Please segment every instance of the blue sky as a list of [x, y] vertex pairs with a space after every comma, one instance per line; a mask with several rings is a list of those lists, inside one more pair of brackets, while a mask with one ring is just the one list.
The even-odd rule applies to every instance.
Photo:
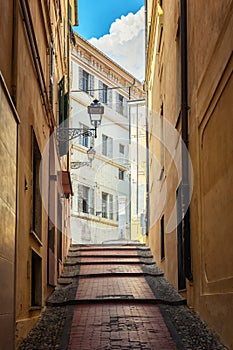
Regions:
[[145, 46], [145, 23], [144, 0], [85, 0], [78, 0], [78, 10], [79, 26], [74, 28], [75, 31], [108, 56], [139, 80], [144, 81], [145, 61], [145, 56], [144, 52]]
[[114, 19], [119, 18], [123, 15], [126, 16], [129, 12], [136, 13], [144, 4], [144, 0], [84, 0], [78, 0], [78, 12], [79, 26], [75, 28], [78, 34], [88, 40], [92, 38], [92, 37], [99, 38], [105, 34], [108, 34], [111, 24], [116, 20]]

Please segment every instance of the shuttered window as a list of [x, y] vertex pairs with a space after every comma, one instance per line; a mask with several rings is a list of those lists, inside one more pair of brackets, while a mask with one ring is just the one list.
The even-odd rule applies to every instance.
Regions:
[[89, 94], [90, 96], [94, 96], [94, 76], [81, 68], [80, 66], [79, 68], [79, 88], [80, 90], [85, 92]]
[[112, 107], [112, 90], [108, 89], [108, 103], [107, 101], [108, 106]]
[[108, 102], [108, 86], [105, 84], [100, 80], [99, 81], [99, 101], [104, 103], [107, 104]]
[[84, 185], [80, 184], [78, 186], [78, 211], [82, 213], [92, 214], [93, 216], [94, 212], [94, 189]]
[[106, 156], [111, 158], [113, 155], [113, 139], [110, 137], [103, 134], [102, 137], [102, 154]]
[[40, 176], [41, 176], [40, 172], [41, 160], [42, 158], [38, 144], [34, 131], [32, 129], [32, 190], [33, 188], [32, 195], [32, 229], [39, 239], [41, 240], [42, 236], [42, 204], [40, 183]]
[[53, 45], [51, 42], [50, 49], [50, 86], [49, 91], [50, 103], [53, 109], [54, 101], [54, 52]]
[[[59, 83], [58, 86], [58, 104], [59, 124], [59, 128], [68, 128], [69, 126], [69, 97], [68, 93], [64, 93], [64, 87], [65, 83], [64, 80], [64, 76]], [[60, 156], [62, 156], [68, 153], [69, 147], [69, 137], [68, 132], [67, 130], [67, 134], [65, 138], [65, 133], [63, 133], [64, 136], [62, 140], [60, 140], [59, 145]]]
[[128, 113], [127, 112], [127, 99], [117, 92], [116, 93], [115, 97], [116, 99], [116, 111], [120, 114], [126, 117], [127, 117]]
[[113, 215], [114, 211], [113, 206], [113, 195], [108, 193], [102, 192], [102, 217], [108, 219], [113, 220]]

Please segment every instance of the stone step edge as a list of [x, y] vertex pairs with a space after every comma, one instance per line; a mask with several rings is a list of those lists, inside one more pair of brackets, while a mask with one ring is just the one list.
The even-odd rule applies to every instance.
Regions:
[[134, 272], [136, 273], [130, 272], [117, 272], [115, 273], [104, 273], [82, 274], [78, 273], [72, 274], [62, 275], [58, 278], [62, 279], [62, 278], [66, 279], [78, 277], [89, 278], [108, 277], [131, 277], [146, 276], [159, 277], [163, 277], [164, 275], [164, 273], [163, 272], [159, 273], [141, 272]]
[[73, 299], [57, 302], [46, 301], [46, 306], [55, 307], [70, 306], [86, 304], [102, 304], [115, 303], [119, 303], [124, 304], [122, 303], [139, 304], [152, 304], [161, 305], [176, 306], [187, 305], [187, 300], [185, 299], [173, 300], [174, 301], [157, 298], [153, 299], [149, 298], [150, 299], [134, 298], [116, 298], [112, 297], [114, 298], [106, 298], [100, 299], [102, 298], [92, 299]]
[[76, 247], [78, 248], [72, 247], [70, 247], [69, 250], [71, 252], [81, 252], [98, 251], [102, 250], [105, 251], [124, 251], [128, 250], [133, 251], [146, 251], [144, 252], [150, 251], [150, 248], [148, 247], [133, 246], [125, 247], [111, 247], [113, 246], [105, 247], [106, 246], [102, 247], [98, 246], [96, 247], [88, 247], [84, 249], [82, 248]]
[[110, 259], [114, 260], [121, 259], [144, 259], [146, 260], [153, 259], [153, 256], [135, 255], [98, 255], [67, 255], [66, 261], [69, 261], [75, 259], [85, 258], [96, 259], [97, 261], [100, 259]]
[[142, 265], [140, 264], [149, 265], [156, 265], [155, 262], [152, 261], [150, 262], [138, 260], [139, 261], [118, 261], [114, 260], [116, 261], [92, 261], [86, 262], [80, 261], [68, 262], [64, 262], [64, 266], [68, 266], [83, 265], [117, 265], [128, 264], [130, 265], [135, 264]]

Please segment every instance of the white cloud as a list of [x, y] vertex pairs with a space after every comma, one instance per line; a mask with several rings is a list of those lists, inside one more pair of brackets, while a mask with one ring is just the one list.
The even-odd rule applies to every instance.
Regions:
[[103, 52], [135, 77], [141, 81], [144, 79], [145, 56], [144, 52], [145, 44], [145, 23], [144, 6], [135, 14], [130, 13], [126, 16], [121, 16], [121, 18], [114, 21], [110, 28], [110, 32], [99, 39], [95, 38], [91, 38], [89, 42]]

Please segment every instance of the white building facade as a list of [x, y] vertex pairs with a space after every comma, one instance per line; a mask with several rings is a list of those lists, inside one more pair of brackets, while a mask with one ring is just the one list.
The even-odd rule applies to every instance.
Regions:
[[90, 166], [81, 164], [77, 169], [72, 169], [71, 173], [74, 196], [72, 201], [71, 222], [72, 239], [74, 243], [91, 244], [99, 244], [114, 240], [131, 239], [130, 229], [131, 211], [131, 194], [129, 148], [130, 136], [130, 121], [128, 107], [128, 100], [142, 98], [143, 93], [140, 82], [77, 34], [76, 39], [76, 45], [72, 53], [72, 64], [71, 68], [72, 78], [71, 109], [71, 127], [84, 130], [93, 128], [90, 123], [87, 107], [96, 99], [104, 106], [104, 112], [101, 124], [97, 130], [97, 137], [88, 134], [83, 134], [71, 141], [71, 162], [87, 162], [87, 152], [90, 147], [94, 148], [96, 152], [94, 160]]

